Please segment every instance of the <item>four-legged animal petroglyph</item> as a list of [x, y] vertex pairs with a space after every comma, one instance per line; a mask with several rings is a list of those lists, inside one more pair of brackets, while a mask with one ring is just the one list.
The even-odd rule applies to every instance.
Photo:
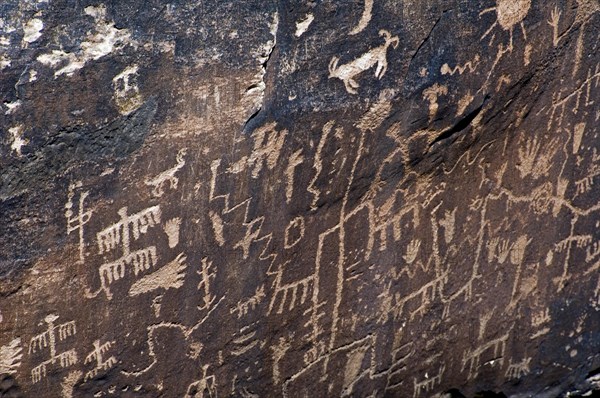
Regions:
[[160, 197], [164, 195], [167, 184], [173, 190], [177, 189], [179, 180], [176, 174], [186, 163], [185, 158], [187, 152], [187, 148], [183, 148], [178, 151], [176, 158], [176, 165], [171, 168], [164, 171], [152, 178], [144, 180], [146, 185], [153, 187], [152, 194], [156, 197]]
[[399, 37], [390, 35], [392, 34], [386, 30], [380, 30], [380, 34], [385, 40], [384, 44], [370, 50], [358, 58], [344, 65], [338, 65], [339, 61], [339, 57], [333, 57], [329, 65], [329, 78], [337, 78], [343, 81], [347, 92], [353, 94], [358, 94], [357, 89], [359, 86], [355, 79], [359, 74], [375, 66], [376, 64], [375, 77], [381, 79], [386, 72], [388, 67], [387, 56], [387, 51], [390, 44], [393, 48], [397, 48], [399, 44]]

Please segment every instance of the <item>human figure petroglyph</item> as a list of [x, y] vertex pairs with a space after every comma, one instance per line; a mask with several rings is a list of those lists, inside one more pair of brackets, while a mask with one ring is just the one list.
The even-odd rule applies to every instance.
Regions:
[[93, 344], [94, 348], [86, 357], [84, 360], [84, 364], [88, 364], [92, 363], [95, 365], [94, 369], [87, 372], [84, 377], [84, 381], [90, 380], [98, 375], [101, 371], [106, 371], [115, 365], [117, 362], [116, 358], [113, 355], [106, 359], [104, 359], [104, 355], [112, 348], [115, 343], [114, 341], [106, 342], [101, 345], [100, 340], [95, 340]]
[[66, 340], [76, 334], [76, 326], [75, 321], [70, 321], [56, 325], [55, 322], [59, 317], [54, 314], [49, 314], [43, 319], [47, 326], [46, 331], [31, 338], [29, 346], [29, 356], [48, 347], [49, 353], [49, 358], [31, 369], [31, 379], [33, 383], [37, 383], [47, 375], [47, 368], [52, 365], [58, 364], [62, 369], [76, 364], [78, 360], [76, 351], [73, 349], [62, 352], [57, 352], [57, 344]]
[[203, 291], [203, 304], [197, 308], [201, 310], [205, 309], [209, 309], [216, 299], [212, 292], [212, 283], [216, 277], [216, 271], [213, 270], [213, 262], [207, 258], [203, 258], [201, 262], [201, 267], [197, 274], [200, 275], [201, 279], [196, 288]]
[[153, 187], [152, 192], [153, 196], [160, 197], [164, 195], [166, 187], [169, 186], [173, 190], [177, 189], [179, 180], [176, 174], [181, 168], [183, 168], [186, 162], [185, 157], [187, 153], [187, 148], [181, 148], [176, 155], [176, 165], [171, 168], [164, 171], [152, 178], [147, 179], [144, 181], [147, 186]]
[[100, 288], [94, 292], [86, 291], [86, 296], [91, 299], [103, 291], [108, 299], [112, 300], [112, 294], [109, 286], [114, 282], [124, 278], [132, 272], [135, 276], [156, 266], [158, 262], [158, 256], [156, 246], [151, 246], [138, 250], [131, 251], [130, 244], [133, 237], [134, 241], [148, 233], [149, 228], [159, 225], [161, 221], [161, 214], [160, 205], [155, 205], [132, 215], [127, 215], [127, 207], [122, 207], [118, 212], [120, 220], [107, 228], [97, 233], [97, 241], [100, 254], [108, 253], [121, 247], [122, 251], [122, 256], [116, 260], [100, 265], [99, 270]]
[[200, 379], [190, 384], [187, 389], [186, 397], [201, 398], [217, 398], [217, 384], [216, 380], [215, 375], [208, 375], [208, 369], [210, 365], [204, 365], [202, 368], [202, 374]]
[[381, 79], [386, 72], [388, 67], [387, 56], [387, 52], [389, 45], [396, 49], [399, 44], [399, 40], [398, 36], [392, 36], [390, 32], [386, 30], [380, 30], [379, 34], [384, 38], [384, 44], [370, 50], [358, 58], [344, 65], [338, 66], [339, 61], [339, 57], [333, 57], [329, 64], [329, 78], [337, 78], [343, 81], [347, 92], [351, 94], [358, 94], [357, 89], [359, 86], [355, 79], [359, 74], [375, 66], [376, 64], [375, 77]]
[[81, 192], [79, 194], [79, 198], [77, 210], [77, 214], [76, 215], [73, 209], [74, 204], [73, 200], [78, 190], [83, 186], [81, 182], [71, 183], [69, 187], [68, 200], [65, 206], [65, 216], [67, 220], [67, 235], [71, 235], [71, 232], [78, 231], [79, 233], [79, 262], [83, 263], [85, 259], [85, 255], [84, 226], [90, 221], [92, 214], [92, 210], [85, 210], [84, 202], [89, 195], [89, 191]]
[[422, 95], [424, 99], [429, 102], [429, 122], [431, 123], [434, 119], [439, 107], [438, 100], [440, 96], [448, 94], [448, 90], [447, 86], [436, 83], [434, 85], [424, 90]]

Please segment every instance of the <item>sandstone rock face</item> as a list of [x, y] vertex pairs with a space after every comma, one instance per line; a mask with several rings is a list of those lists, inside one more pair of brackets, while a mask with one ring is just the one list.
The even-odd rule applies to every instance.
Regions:
[[491, 391], [518, 397], [552, 397], [599, 388], [600, 350], [600, 6], [597, 0], [479, 0], [475, 1], [357, 0], [290, 1], [144, 0], [3, 0], [0, 6], [0, 369], [2, 394], [31, 397], [437, 397]]

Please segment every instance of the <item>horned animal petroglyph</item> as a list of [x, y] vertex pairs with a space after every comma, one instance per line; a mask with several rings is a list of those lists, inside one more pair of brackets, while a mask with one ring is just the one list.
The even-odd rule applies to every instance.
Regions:
[[339, 61], [339, 57], [333, 57], [329, 65], [329, 78], [338, 78], [343, 81], [347, 91], [352, 94], [357, 94], [357, 89], [360, 85], [355, 81], [356, 76], [376, 65], [375, 77], [381, 79], [386, 72], [388, 64], [387, 59], [387, 51], [390, 44], [393, 48], [397, 48], [399, 44], [399, 40], [398, 36], [393, 36], [386, 30], [380, 30], [379, 34], [383, 37], [385, 41], [383, 45], [372, 49], [354, 60], [344, 65], [338, 66]]

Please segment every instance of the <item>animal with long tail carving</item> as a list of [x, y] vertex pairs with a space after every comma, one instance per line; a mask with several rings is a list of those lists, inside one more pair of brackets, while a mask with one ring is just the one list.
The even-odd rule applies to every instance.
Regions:
[[357, 94], [357, 90], [359, 86], [355, 79], [359, 74], [375, 66], [376, 64], [375, 77], [381, 79], [387, 70], [387, 50], [390, 45], [395, 49], [399, 44], [399, 40], [398, 36], [392, 36], [390, 32], [386, 30], [380, 30], [379, 33], [384, 39], [384, 44], [370, 50], [354, 60], [344, 65], [338, 66], [339, 61], [339, 57], [333, 57], [329, 64], [329, 78], [337, 78], [343, 81], [347, 91], [352, 94]]

